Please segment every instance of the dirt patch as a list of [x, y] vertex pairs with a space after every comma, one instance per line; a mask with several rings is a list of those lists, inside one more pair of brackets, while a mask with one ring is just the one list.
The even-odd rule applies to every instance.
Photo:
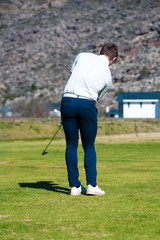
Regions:
[[150, 141], [148, 142], [153, 141], [160, 142], [160, 132], [156, 132], [158, 133], [147, 133], [131, 134], [114, 135], [104, 136], [99, 136], [96, 138], [96, 142], [109, 143], [117, 143], [124, 142], [122, 143], [129, 142], [141, 142]]
[[5, 218], [11, 216], [9, 215], [0, 215], [0, 218]]
[[[142, 133], [134, 134], [136, 133], [131, 134], [127, 134], [113, 135], [97, 136], [95, 142], [98, 143], [117, 143], [138, 142], [152, 142], [152, 141], [156, 142], [160, 142], [160, 132], [153, 132], [151, 133]], [[65, 139], [61, 139], [59, 140], [55, 140], [55, 143], [62, 144], [62, 145], [65, 144]], [[79, 139], [79, 143], [81, 143], [81, 139]], [[47, 145], [47, 141], [48, 141], [47, 139], [46, 143]]]

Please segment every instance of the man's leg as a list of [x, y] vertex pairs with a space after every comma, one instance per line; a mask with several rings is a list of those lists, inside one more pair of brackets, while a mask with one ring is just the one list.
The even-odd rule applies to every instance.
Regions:
[[96, 104], [93, 102], [89, 100], [80, 100], [82, 99], [78, 100], [82, 102], [79, 114], [79, 123], [81, 135], [82, 143], [84, 150], [85, 155], [84, 158], [84, 165], [86, 173], [87, 186], [89, 184], [94, 186], [97, 185], [96, 179], [97, 175], [96, 164], [96, 156], [95, 147], [94, 145], [97, 132], [97, 113]]
[[63, 127], [65, 133], [66, 143], [66, 151], [65, 155], [67, 168], [68, 174], [68, 178], [70, 187], [79, 187], [81, 184], [79, 180], [78, 179], [79, 176], [78, 167], [77, 149], [78, 145], [78, 128], [76, 118], [76, 104], [75, 99], [69, 98], [63, 98], [61, 105], [61, 115]]

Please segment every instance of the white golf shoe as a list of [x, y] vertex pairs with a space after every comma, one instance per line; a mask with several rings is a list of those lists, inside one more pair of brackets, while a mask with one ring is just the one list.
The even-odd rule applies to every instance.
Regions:
[[87, 191], [85, 187], [81, 186], [80, 187], [76, 188], [78, 187], [71, 187], [71, 190], [70, 195], [75, 196], [75, 195], [86, 194]]
[[100, 186], [99, 188], [97, 184], [94, 188], [92, 185], [88, 185], [87, 190], [87, 194], [90, 195], [103, 195], [106, 193], [102, 190], [101, 190]]

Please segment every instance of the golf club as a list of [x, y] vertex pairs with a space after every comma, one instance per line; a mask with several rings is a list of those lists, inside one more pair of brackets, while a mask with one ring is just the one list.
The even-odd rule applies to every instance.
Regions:
[[49, 152], [46, 152], [47, 149], [50, 144], [58, 132], [62, 125], [62, 122], [60, 122], [60, 124], [57, 130], [48, 144], [42, 153], [42, 155], [44, 155], [48, 153]]

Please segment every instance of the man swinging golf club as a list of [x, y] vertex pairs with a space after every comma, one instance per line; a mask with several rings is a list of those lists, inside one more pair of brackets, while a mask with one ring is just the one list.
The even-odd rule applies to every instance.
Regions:
[[[97, 116], [96, 101], [102, 98], [102, 97], [112, 84], [112, 80], [109, 66], [118, 58], [118, 49], [116, 45], [111, 43], [107, 43], [101, 46], [100, 55], [96, 55], [92, 53], [79, 53], [75, 59], [71, 68], [71, 73], [63, 94], [61, 104], [61, 118], [66, 140], [66, 151], [65, 155], [68, 174], [68, 178], [71, 189], [70, 195], [90, 194], [88, 195], [103, 195], [106, 193], [98, 187], [96, 180], [97, 179], [96, 158], [95, 146], [94, 145], [97, 132]], [[78, 132], [80, 129], [82, 144], [84, 151], [84, 166], [86, 174], [87, 190], [82, 186], [79, 177], [78, 165], [77, 150], [79, 137]]]

